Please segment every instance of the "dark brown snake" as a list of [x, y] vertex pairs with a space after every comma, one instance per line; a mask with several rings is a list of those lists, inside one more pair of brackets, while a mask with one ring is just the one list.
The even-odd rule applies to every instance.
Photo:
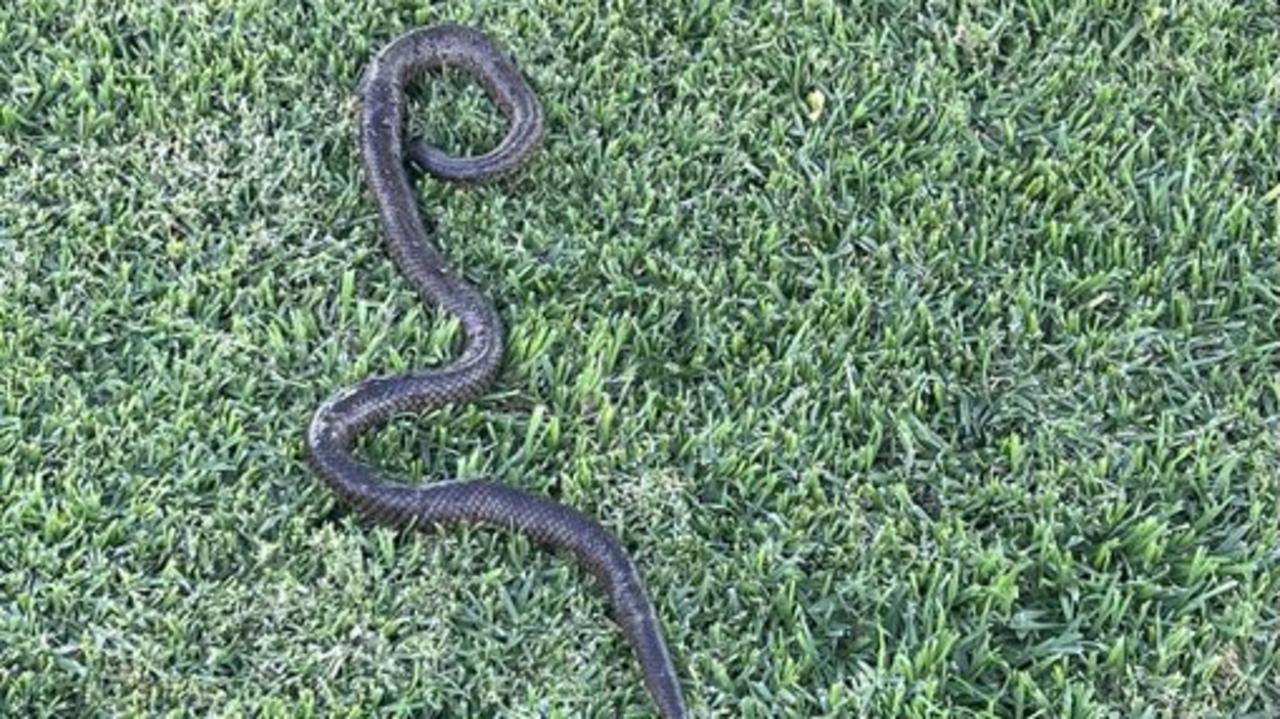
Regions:
[[[317, 409], [306, 436], [307, 462], [344, 501], [366, 516], [388, 525], [423, 529], [467, 523], [520, 531], [539, 543], [570, 552], [599, 581], [611, 601], [613, 616], [636, 653], [649, 691], [663, 719], [676, 719], [685, 715], [682, 693], [660, 627], [637, 570], [620, 542], [595, 520], [554, 501], [488, 480], [459, 480], [412, 486], [386, 483], [351, 454], [358, 435], [405, 411], [424, 411], [476, 398], [490, 386], [499, 371], [503, 350], [502, 328], [496, 310], [477, 289], [447, 268], [442, 255], [429, 243], [404, 164], [406, 158], [438, 179], [475, 183], [507, 175], [519, 168], [535, 149], [544, 129], [540, 103], [513, 62], [481, 32], [449, 25], [411, 31], [392, 42], [367, 66], [360, 85], [362, 113], [359, 134], [365, 180], [376, 201], [391, 257], [423, 298], [458, 318], [465, 336], [461, 354], [453, 364], [434, 370], [368, 379], [339, 391]], [[406, 144], [404, 134], [408, 84], [420, 72], [445, 66], [460, 66], [481, 80], [490, 98], [509, 120], [508, 132], [496, 148], [479, 157], [453, 158], [419, 140]]]

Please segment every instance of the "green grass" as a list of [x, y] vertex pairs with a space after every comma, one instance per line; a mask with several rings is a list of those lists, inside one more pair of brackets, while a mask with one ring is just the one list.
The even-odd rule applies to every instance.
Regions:
[[[598, 515], [634, 551], [667, 629], [695, 717], [1268, 717], [1280, 712], [1280, 21], [1274, 2], [1066, 0], [785, 1], [745, 9], [734, 3], [455, 2], [328, 0], [313, 3], [18, 0], [0, 14], [0, 528], [0, 716], [649, 716], [635, 664], [585, 573], [519, 537], [477, 530], [423, 536], [370, 527], [348, 516], [301, 462], [301, 433], [318, 402], [361, 376], [446, 362], [458, 328], [417, 301], [384, 253], [354, 144], [357, 74], [374, 51], [406, 28], [448, 19], [479, 25], [508, 47], [541, 94], [550, 128], [539, 156], [518, 180], [469, 191], [422, 180], [419, 195], [449, 259], [499, 304], [511, 344], [498, 386], [479, 403], [394, 423], [362, 449], [401, 481], [484, 472]], [[483, 150], [503, 127], [477, 87], [455, 72], [420, 83], [414, 125], [454, 152]], [[812, 120], [805, 97], [818, 90], [826, 104]]]

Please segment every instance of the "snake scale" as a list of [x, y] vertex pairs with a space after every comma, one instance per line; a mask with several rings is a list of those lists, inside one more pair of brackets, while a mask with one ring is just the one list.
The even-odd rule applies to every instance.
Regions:
[[[390, 256], [423, 299], [458, 318], [465, 338], [457, 361], [438, 369], [370, 378], [337, 392], [317, 409], [305, 437], [308, 463], [344, 502], [366, 517], [391, 526], [427, 529], [466, 523], [519, 531], [541, 544], [569, 552], [597, 579], [611, 601], [613, 616], [636, 654], [649, 692], [663, 719], [685, 717], [683, 696], [659, 624], [635, 566], [620, 542], [595, 520], [562, 504], [489, 480], [454, 480], [415, 486], [387, 483], [352, 455], [357, 436], [406, 411], [421, 412], [474, 399], [490, 386], [498, 374], [504, 350], [500, 317], [480, 291], [449, 269], [439, 251], [429, 243], [405, 166], [406, 159], [438, 179], [465, 183], [485, 181], [508, 175], [524, 164], [541, 140], [544, 116], [537, 98], [514, 63], [481, 32], [454, 24], [413, 30], [394, 40], [372, 60], [361, 79], [359, 141], [366, 184], [375, 199]], [[406, 142], [404, 135], [408, 84], [421, 72], [446, 66], [461, 67], [481, 81], [488, 95], [509, 121], [507, 132], [495, 149], [476, 157], [453, 158], [420, 140]]]

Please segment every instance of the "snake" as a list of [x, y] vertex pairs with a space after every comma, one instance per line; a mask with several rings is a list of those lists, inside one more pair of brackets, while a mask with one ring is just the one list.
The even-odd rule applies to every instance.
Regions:
[[[424, 530], [470, 525], [520, 532], [541, 546], [572, 555], [597, 581], [608, 598], [612, 616], [637, 658], [647, 690], [662, 719], [681, 719], [686, 715], [682, 691], [662, 630], [635, 564], [618, 538], [594, 519], [559, 502], [486, 478], [451, 479], [416, 485], [387, 482], [354, 455], [357, 438], [402, 413], [420, 413], [477, 399], [497, 380], [503, 357], [502, 327], [498, 313], [482, 292], [449, 267], [431, 240], [417, 206], [406, 164], [439, 180], [465, 184], [482, 183], [510, 175], [524, 166], [542, 139], [545, 121], [541, 104], [514, 61], [481, 31], [460, 25], [446, 24], [411, 30], [393, 40], [368, 63], [360, 79], [358, 141], [365, 184], [375, 200], [388, 254], [424, 301], [455, 317], [462, 331], [461, 349], [452, 363], [435, 368], [371, 377], [335, 392], [316, 409], [305, 435], [306, 462], [343, 503], [365, 518], [386, 526]], [[418, 138], [405, 138], [409, 83], [422, 73], [448, 67], [460, 68], [481, 82], [489, 99], [507, 119], [506, 133], [495, 147], [482, 155], [454, 157]]]

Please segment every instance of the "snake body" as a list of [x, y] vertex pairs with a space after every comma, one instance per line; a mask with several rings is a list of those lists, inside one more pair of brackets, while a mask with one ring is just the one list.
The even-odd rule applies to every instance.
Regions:
[[[635, 566], [619, 541], [596, 521], [562, 504], [489, 480], [456, 480], [413, 486], [388, 483], [352, 455], [356, 437], [404, 411], [422, 411], [474, 399], [489, 387], [499, 371], [504, 348], [499, 316], [480, 291], [449, 269], [439, 251], [429, 243], [404, 164], [406, 158], [433, 176], [447, 181], [480, 182], [513, 173], [532, 154], [543, 133], [543, 114], [537, 98], [511, 60], [479, 31], [449, 24], [411, 31], [392, 42], [372, 60], [361, 79], [359, 144], [366, 183], [376, 202], [390, 256], [424, 299], [458, 318], [465, 338], [460, 355], [452, 364], [438, 369], [368, 379], [337, 392], [317, 409], [306, 435], [307, 462], [345, 502], [365, 516], [386, 525], [427, 529], [468, 523], [518, 531], [540, 543], [571, 553], [599, 582], [611, 602], [614, 617], [637, 656], [649, 692], [663, 719], [676, 719], [686, 715], [681, 690], [660, 627]], [[445, 66], [461, 67], [480, 79], [490, 98], [509, 120], [506, 135], [492, 151], [477, 157], [453, 158], [420, 140], [407, 143], [404, 134], [408, 84], [420, 72]]]

